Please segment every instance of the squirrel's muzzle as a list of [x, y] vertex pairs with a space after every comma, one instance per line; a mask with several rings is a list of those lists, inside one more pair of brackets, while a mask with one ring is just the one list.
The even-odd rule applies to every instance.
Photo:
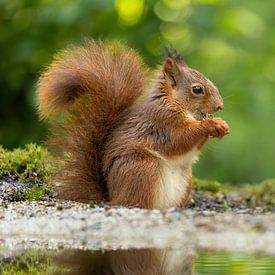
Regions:
[[216, 111], [220, 111], [220, 110], [224, 109], [224, 104], [222, 103], [220, 104], [216, 107]]

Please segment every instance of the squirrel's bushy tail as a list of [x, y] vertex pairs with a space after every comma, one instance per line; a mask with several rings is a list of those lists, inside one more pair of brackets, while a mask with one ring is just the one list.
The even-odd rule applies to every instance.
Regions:
[[89, 41], [82, 47], [77, 47], [64, 51], [48, 68], [39, 79], [38, 88], [39, 110], [42, 118], [49, 118], [52, 125], [52, 133], [49, 141], [55, 152], [60, 152], [58, 170], [53, 178], [61, 198], [75, 200], [103, 200], [107, 198], [107, 189], [102, 174], [102, 147], [106, 137], [124, 110], [130, 106], [141, 95], [145, 81], [146, 70], [139, 57], [134, 51], [119, 43], [106, 43]]

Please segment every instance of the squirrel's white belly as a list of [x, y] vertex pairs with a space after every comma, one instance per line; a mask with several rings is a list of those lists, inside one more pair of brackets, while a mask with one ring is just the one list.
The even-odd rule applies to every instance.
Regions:
[[192, 274], [193, 264], [193, 260], [194, 256], [189, 252], [183, 249], [177, 250], [179, 249], [162, 249], [158, 251], [162, 268], [162, 273], [160, 274]]
[[190, 167], [198, 158], [199, 151], [196, 148], [181, 156], [171, 158], [167, 158], [162, 156], [158, 153], [157, 154], [160, 160], [161, 168], [160, 175], [158, 192], [155, 199], [155, 207], [161, 209], [165, 209], [178, 206], [180, 205], [188, 190], [189, 181], [189, 177], [188, 170]]

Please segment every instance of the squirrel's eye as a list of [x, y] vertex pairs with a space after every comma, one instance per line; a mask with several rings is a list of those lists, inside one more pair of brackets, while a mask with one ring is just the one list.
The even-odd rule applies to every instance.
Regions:
[[202, 94], [203, 94], [203, 90], [201, 86], [197, 85], [193, 86], [192, 89], [193, 93], [197, 95]]

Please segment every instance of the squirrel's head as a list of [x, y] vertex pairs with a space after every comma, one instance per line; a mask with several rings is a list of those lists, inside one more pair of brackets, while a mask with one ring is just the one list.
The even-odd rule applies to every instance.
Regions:
[[201, 73], [194, 69], [188, 67], [184, 61], [178, 53], [174, 51], [173, 53], [169, 52], [166, 57], [162, 68], [163, 76], [163, 80], [166, 88], [177, 104], [179, 106], [183, 106], [186, 114], [198, 120], [201, 120], [221, 109], [224, 107], [222, 98], [218, 90], [214, 84]]

